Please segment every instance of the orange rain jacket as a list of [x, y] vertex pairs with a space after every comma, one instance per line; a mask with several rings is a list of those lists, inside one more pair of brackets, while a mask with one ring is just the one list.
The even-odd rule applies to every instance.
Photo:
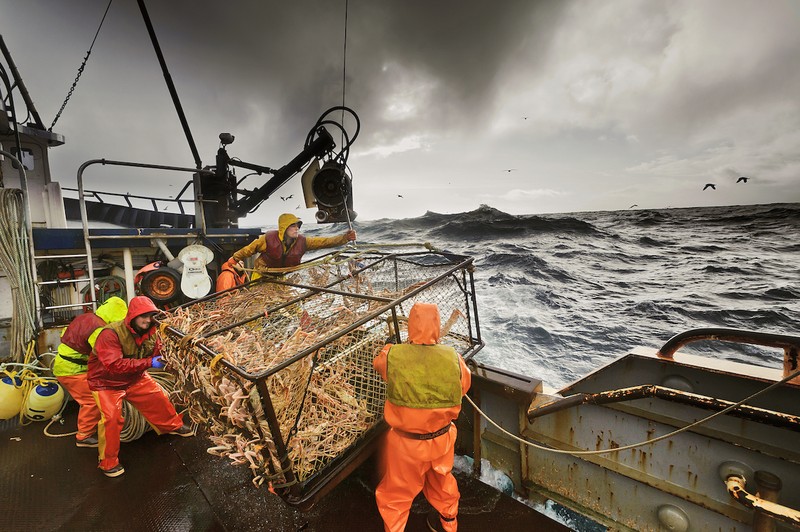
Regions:
[[216, 284], [215, 291], [218, 292], [243, 285], [247, 282], [247, 275], [244, 271], [240, 274], [235, 270], [234, 265], [237, 263], [232, 258], [222, 264], [222, 270], [217, 279]]
[[[383, 518], [386, 531], [397, 532], [404, 530], [413, 500], [420, 490], [439, 513], [451, 521], [441, 523], [446, 531], [456, 530], [459, 494], [455, 479], [452, 474], [454, 449], [457, 432], [455, 425], [451, 425], [447, 432], [435, 438], [420, 440], [403, 436], [403, 432], [421, 434], [432, 433], [446, 426], [458, 417], [462, 405], [427, 408], [416, 408], [398, 405], [387, 399], [384, 410], [385, 419], [392, 429], [387, 433], [385, 452], [386, 473], [376, 491], [376, 502]], [[440, 335], [440, 317], [436, 304], [416, 303], [410, 311], [408, 322], [408, 342], [420, 347], [427, 346], [436, 347], [430, 354], [439, 353], [446, 346], [436, 345]], [[433, 364], [438, 375], [443, 379], [458, 379], [462, 396], [467, 392], [471, 384], [471, 374], [462, 357], [452, 350], [457, 357], [460, 374], [456, 377], [448, 370], [442, 371], [442, 364]], [[393, 346], [389, 343], [373, 361], [373, 366], [385, 380], [394, 373], [387, 370], [393, 358], [391, 351]], [[442, 382], [438, 390], [447, 396], [453, 382]], [[436, 389], [435, 380], [423, 378]], [[410, 393], [396, 392], [400, 396], [408, 397]], [[391, 388], [393, 383], [389, 381], [386, 388]], [[421, 358], [418, 363], [425, 364], [425, 359]]]

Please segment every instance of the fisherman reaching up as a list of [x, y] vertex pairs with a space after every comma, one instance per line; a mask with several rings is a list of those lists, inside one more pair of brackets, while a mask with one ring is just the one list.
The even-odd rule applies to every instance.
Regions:
[[[290, 267], [299, 265], [305, 252], [307, 251], [340, 246], [357, 239], [356, 232], [352, 229], [338, 236], [330, 237], [307, 237], [299, 233], [302, 222], [298, 217], [290, 213], [284, 213], [279, 216], [277, 230], [268, 231], [248, 245], [235, 252], [226, 263], [236, 270], [237, 263], [257, 253], [261, 254], [255, 260], [255, 272], [268, 268], [279, 268]], [[257, 273], [252, 278], [260, 277]]]

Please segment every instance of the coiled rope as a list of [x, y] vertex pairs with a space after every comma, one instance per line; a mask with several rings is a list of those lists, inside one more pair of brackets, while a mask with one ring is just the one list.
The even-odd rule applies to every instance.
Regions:
[[32, 261], [28, 233], [24, 223], [25, 217], [25, 208], [22, 190], [1, 188], [0, 193], [0, 218], [3, 222], [0, 226], [0, 265], [6, 274], [11, 289], [12, 301], [12, 319], [8, 337], [11, 359], [16, 362], [20, 362], [25, 358], [26, 347], [35, 335], [37, 321], [36, 312], [36, 300], [34, 280], [31, 268]]
[[[121, 442], [130, 442], [140, 438], [149, 430], [152, 428], [142, 414], [136, 408], [124, 400], [122, 413], [125, 423], [121, 431], [120, 436]], [[151, 376], [161, 387], [167, 395], [171, 394], [174, 388], [174, 379], [171, 374], [165, 371], [148, 370]]]
[[[40, 375], [39, 373], [51, 371], [51, 367], [41, 365], [35, 360], [34, 349], [36, 343], [30, 342], [24, 363], [8, 363], [0, 365], [0, 372], [8, 376], [13, 384], [18, 378], [23, 383], [19, 386], [13, 385], [22, 389], [22, 405], [26, 404], [29, 395], [35, 386], [57, 382], [57, 378]], [[128, 402], [124, 400], [122, 414], [125, 421], [120, 436], [121, 442], [131, 442], [143, 436], [151, 427], [140, 412]], [[70, 399], [70, 395], [66, 394], [58, 413], [52, 416], [43, 431], [46, 436], [56, 438], [76, 435], [78, 430], [66, 433], [50, 433], [50, 427], [57, 422], [64, 425], [63, 413]], [[151, 376], [161, 387], [167, 395], [171, 395], [174, 389], [174, 377], [167, 371], [147, 370]], [[26, 417], [22, 408], [19, 414], [19, 424], [28, 425], [33, 421]], [[55, 353], [43, 353], [40, 358], [49, 355], [55, 356]], [[11, 371], [7, 368], [20, 368], [19, 371]]]

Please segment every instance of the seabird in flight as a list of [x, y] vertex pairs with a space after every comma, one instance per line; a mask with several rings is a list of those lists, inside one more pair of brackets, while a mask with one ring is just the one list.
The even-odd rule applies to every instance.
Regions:
[[638, 204], [634, 204], [630, 206], [629, 209], [631, 208], [638, 207]]
[[286, 197], [281, 196], [280, 199], [284, 200], [282, 201], [287, 201], [287, 200], [292, 198], [293, 196], [294, 195], [290, 195]]
[[710, 188], [715, 190], [715, 184], [711, 183], [707, 183], [703, 188], [703, 190]]
[[511, 168], [509, 169], [505, 169], [502, 171], [510, 173], [511, 172], [516, 170], [515, 168]]
[[749, 178], [747, 177], [742, 176], [737, 179], [736, 183], [742, 182], [747, 183], [747, 182]]

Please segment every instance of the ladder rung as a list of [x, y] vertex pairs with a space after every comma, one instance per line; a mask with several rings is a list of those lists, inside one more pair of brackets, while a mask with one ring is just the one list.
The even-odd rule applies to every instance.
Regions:
[[89, 302], [87, 303], [83, 303], [66, 305], [52, 306], [43, 307], [43, 310], [50, 310], [66, 308], [75, 308], [89, 306], [93, 303]]
[[90, 282], [90, 278], [83, 278], [79, 279], [67, 279], [61, 280], [45, 281], [41, 281], [37, 283], [40, 285], [47, 285], [58, 284], [75, 283], [86, 282], [86, 283]]
[[50, 255], [36, 256], [33, 258], [37, 260], [48, 259], [52, 259], [75, 258], [85, 258], [88, 256], [85, 254], [77, 254], [75, 255]]

